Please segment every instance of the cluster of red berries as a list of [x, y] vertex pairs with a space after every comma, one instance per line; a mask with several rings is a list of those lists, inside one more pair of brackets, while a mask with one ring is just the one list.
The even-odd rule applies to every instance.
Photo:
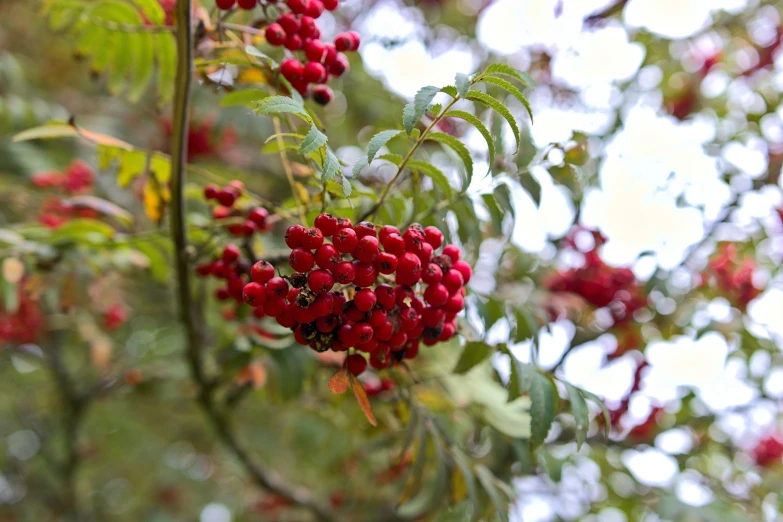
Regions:
[[777, 435], [770, 435], [758, 441], [757, 445], [752, 449], [752, 454], [758, 466], [765, 467], [780, 463], [783, 459], [783, 440]]
[[204, 197], [208, 200], [213, 200], [220, 204], [213, 209], [212, 213], [214, 220], [244, 219], [243, 223], [234, 223], [227, 226], [227, 230], [235, 237], [250, 237], [256, 232], [266, 232], [272, 227], [269, 218], [269, 212], [263, 207], [238, 208], [236, 203], [244, 193], [245, 187], [241, 181], [235, 180], [222, 189], [211, 184], [204, 187]]
[[[36, 187], [46, 189], [54, 189], [60, 192], [64, 192], [70, 196], [75, 196], [88, 194], [94, 189], [95, 174], [92, 168], [82, 160], [74, 160], [64, 171], [46, 171], [37, 173], [32, 176], [32, 182]], [[83, 206], [53, 195], [45, 200], [41, 208], [39, 220], [44, 226], [54, 229], [75, 218], [96, 218], [98, 214], [95, 209]]]
[[445, 240], [440, 229], [414, 224], [403, 232], [392, 226], [384, 226], [378, 231], [373, 223], [365, 221], [355, 225], [348, 219], [321, 213], [311, 229], [297, 224], [288, 228], [285, 239], [290, 251], [289, 262], [295, 273], [285, 277], [277, 276], [272, 264], [262, 260], [255, 263], [250, 270], [251, 281], [242, 288], [243, 300], [253, 307], [255, 316], [272, 316], [282, 326], [293, 329], [296, 341], [319, 352], [355, 350], [346, 359], [346, 368], [354, 375], [360, 375], [367, 368], [367, 360], [360, 352], [368, 354], [371, 367], [382, 369], [405, 358], [413, 358], [418, 354], [420, 341], [427, 345], [450, 339], [456, 332], [456, 315], [464, 309], [465, 285], [473, 274], [470, 265], [460, 259], [460, 250], [454, 245], [444, 245], [440, 254], [436, 253]]
[[710, 259], [707, 271], [703, 272], [700, 277], [702, 286], [712, 285], [720, 292], [734, 302], [741, 310], [745, 310], [748, 304], [760, 294], [761, 290], [755, 287], [753, 283], [753, 276], [756, 269], [756, 261], [751, 258], [739, 259], [736, 246], [731, 243], [725, 243], [720, 248], [718, 253]]
[[43, 331], [45, 318], [37, 300], [24, 290], [25, 285], [23, 280], [18, 286], [18, 303], [15, 309], [7, 309], [1, 300], [0, 303], [0, 349], [6, 344], [23, 344], [36, 342]]

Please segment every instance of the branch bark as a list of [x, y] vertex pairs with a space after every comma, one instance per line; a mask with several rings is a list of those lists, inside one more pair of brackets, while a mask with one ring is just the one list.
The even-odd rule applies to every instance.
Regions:
[[226, 414], [217, 404], [214, 395], [214, 382], [209, 379], [204, 369], [204, 339], [203, 322], [196, 302], [192, 297], [184, 190], [186, 170], [188, 120], [193, 72], [193, 36], [191, 0], [177, 0], [176, 13], [177, 65], [172, 120], [171, 193], [171, 233], [174, 244], [179, 318], [185, 330], [186, 342], [186, 358], [192, 378], [198, 388], [198, 401], [223, 443], [241, 463], [254, 481], [261, 487], [287, 500], [297, 506], [308, 510], [319, 520], [325, 522], [337, 522], [338, 519], [328, 507], [316, 501], [305, 488], [289, 486], [274, 472], [255, 462], [241, 443]]

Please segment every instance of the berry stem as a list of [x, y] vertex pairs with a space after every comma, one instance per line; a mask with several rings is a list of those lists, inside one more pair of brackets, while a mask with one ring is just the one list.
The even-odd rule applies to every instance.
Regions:
[[447, 105], [433, 120], [430, 124], [421, 134], [401, 162], [395, 175], [389, 183], [385, 187], [378, 201], [368, 212], [358, 219], [358, 221], [364, 221], [373, 216], [376, 211], [382, 206], [391, 189], [395, 184], [414, 154], [425, 140], [430, 131], [439, 123], [442, 118], [461, 98], [458, 94]]
[[278, 144], [280, 157], [284, 170], [292, 191], [292, 195], [296, 204], [301, 223], [303, 226], [307, 226], [307, 221], [302, 203], [298, 193], [291, 166], [284, 148], [284, 144], [282, 136], [282, 128], [278, 118], [273, 118], [274, 129], [277, 136], [276, 140]]

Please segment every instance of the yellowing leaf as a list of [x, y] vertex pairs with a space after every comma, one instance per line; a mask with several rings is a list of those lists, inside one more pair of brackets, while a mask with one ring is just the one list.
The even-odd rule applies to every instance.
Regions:
[[314, 172], [312, 168], [306, 165], [296, 162], [291, 162], [291, 168], [292, 172], [295, 177], [308, 177], [314, 174]]
[[236, 80], [237, 84], [267, 84], [267, 79], [264, 73], [260, 70], [256, 68], [247, 68], [242, 70], [239, 74]]
[[170, 191], [164, 186], [157, 182], [155, 178], [150, 176], [145, 183], [144, 188], [143, 197], [145, 212], [148, 217], [157, 223], [161, 221], [167, 205], [170, 200]]
[[335, 394], [342, 394], [346, 392], [349, 386], [349, 380], [348, 375], [346, 369], [343, 368], [334, 374], [330, 379], [328, 385], [331, 392]]
[[468, 491], [464, 476], [459, 470], [455, 469], [452, 473], [451, 482], [451, 487], [452, 501], [454, 504], [458, 503], [468, 495]]
[[350, 383], [356, 397], [358, 403], [369, 423], [374, 426], [377, 426], [377, 422], [372, 411], [370, 402], [363, 387], [357, 380], [350, 376]]
[[307, 188], [302, 184], [296, 181], [295, 185], [298, 195], [306, 207], [310, 204], [310, 196]]

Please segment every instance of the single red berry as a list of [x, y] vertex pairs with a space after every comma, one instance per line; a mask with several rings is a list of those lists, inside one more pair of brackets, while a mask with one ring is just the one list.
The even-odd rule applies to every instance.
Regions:
[[270, 300], [267, 293], [267, 303], [265, 306], [265, 311], [266, 315], [271, 317], [276, 318], [283, 313], [286, 308], [286, 302], [282, 299], [276, 299]]
[[299, 30], [300, 26], [298, 19], [293, 13], [286, 13], [277, 18], [277, 22], [284, 30], [287, 35], [297, 34]]
[[305, 228], [301, 225], [296, 224], [289, 227], [286, 232], [285, 237], [285, 242], [289, 248], [294, 248], [302, 246], [303, 240], [305, 233]]
[[285, 299], [287, 303], [296, 303], [296, 301], [300, 291], [300, 289], [296, 288], [290, 288]]
[[447, 256], [451, 259], [454, 264], [460, 259], [460, 252], [458, 247], [454, 245], [446, 245], [443, 249], [443, 255]]
[[219, 189], [216, 185], [210, 184], [209, 184], [204, 187], [204, 195], [206, 199], [214, 199], [218, 196]]
[[370, 353], [377, 349], [378, 341], [373, 339], [365, 343], [361, 343], [357, 344], [355, 348], [360, 351], [367, 353]]
[[[388, 313], [385, 309], [381, 308], [375, 308], [371, 313], [368, 320], [372, 327], [376, 328], [387, 322], [388, 318]], [[377, 295], [374, 294], [372, 300], [374, 305], [377, 300]], [[359, 291], [364, 292], [369, 291], [375, 293], [368, 289], [364, 289]], [[358, 297], [359, 292], [356, 293]]]
[[339, 315], [343, 312], [343, 309], [346, 302], [346, 298], [342, 291], [337, 290], [330, 293], [333, 297], [333, 302], [334, 302], [332, 310], [332, 314]]
[[390, 311], [395, 305], [395, 291], [390, 285], [382, 284], [376, 287], [375, 291], [377, 299], [377, 303], [385, 309]]
[[240, 237], [250, 237], [256, 232], [258, 228], [256, 224], [250, 220], [246, 220], [241, 226], [241, 230]]
[[295, 313], [295, 309], [289, 305], [275, 318], [278, 324], [286, 328], [293, 328], [296, 324]]
[[405, 250], [405, 243], [402, 237], [398, 234], [392, 232], [388, 234], [382, 242], [383, 247], [385, 251], [390, 253], [396, 256], [402, 255]]
[[360, 239], [366, 236], [376, 236], [376, 226], [371, 222], [367, 221], [363, 221], [355, 225], [353, 228], [357, 235]]
[[337, 50], [342, 52], [351, 50], [354, 44], [353, 39], [350, 34], [346, 33], [340, 33], [335, 37], [334, 44]]
[[316, 25], [315, 25], [313, 31], [312, 29], [312, 34], [311, 34], [306, 38], [309, 39], [321, 39], [322, 34], [320, 28]]
[[307, 338], [305, 337], [305, 333], [303, 333], [303, 329], [304, 325], [299, 324], [294, 331], [294, 338], [296, 342], [303, 345], [307, 345], [309, 342]]
[[346, 307], [343, 315], [345, 320], [350, 323], [354, 323], [363, 321], [366, 317], [367, 313], [357, 308], [352, 300]]
[[367, 362], [365, 358], [358, 354], [350, 354], [346, 359], [346, 367], [352, 375], [357, 376], [361, 374], [365, 371], [367, 366]]
[[[337, 53], [335, 57], [331, 63], [328, 63], [328, 72], [333, 75], [337, 77], [342, 76], [350, 67], [349, 61], [345, 55], [341, 53]], [[327, 61], [329, 57], [327, 53]]]
[[308, 4], [308, 0], [287, 0], [286, 2], [289, 8], [293, 13], [298, 14], [304, 14], [307, 10]]
[[223, 10], [228, 10], [233, 8], [235, 4], [236, 0], [216, 0], [216, 5], [218, 9]]
[[384, 343], [379, 343], [379, 347], [372, 353], [370, 355], [370, 365], [374, 368], [378, 370], [383, 369], [388, 367], [391, 361], [390, 349], [388, 345]]
[[312, 90], [312, 96], [314, 101], [320, 105], [328, 105], [332, 101], [334, 96], [333, 92], [331, 88], [325, 85], [315, 85]]
[[411, 306], [418, 312], [420, 313], [424, 310], [425, 306], [424, 302], [420, 299], [418, 297], [414, 296], [411, 302]]
[[403, 238], [405, 242], [405, 247], [408, 252], [412, 252], [417, 253], [421, 252], [422, 246], [425, 242], [425, 238], [423, 233], [419, 230], [415, 228], [411, 227], [406, 230], [403, 234]]
[[417, 343], [413, 344], [406, 347], [404, 357], [407, 359], [412, 359], [416, 357], [418, 355], [419, 351], [419, 344]]
[[312, 227], [305, 229], [304, 234], [302, 240], [302, 246], [309, 249], [316, 249], [321, 246], [324, 242], [324, 237], [321, 231], [315, 227]]
[[218, 192], [217, 197], [218, 202], [222, 205], [226, 207], [230, 207], [234, 204], [238, 197], [238, 195], [235, 190], [229, 187], [225, 189]]
[[325, 57], [326, 51], [324, 43], [320, 40], [314, 39], [306, 42], [304, 46], [305, 55], [309, 61], [322, 63]]
[[427, 267], [422, 273], [421, 279], [425, 283], [429, 285], [436, 284], [442, 281], [443, 275], [441, 268], [436, 264], [430, 263]]
[[228, 244], [223, 250], [221, 257], [224, 263], [229, 264], [236, 262], [240, 256], [240, 251], [238, 247], [233, 244]]
[[324, 213], [315, 218], [314, 226], [320, 230], [324, 236], [331, 236], [337, 231], [338, 227], [338, 219], [330, 214]]
[[220, 219], [224, 219], [232, 215], [232, 210], [229, 208], [223, 206], [219, 206], [214, 208], [212, 214], [214, 219], [218, 220]]
[[278, 299], [284, 299], [288, 293], [289, 287], [288, 282], [281, 277], [274, 277], [266, 283], [266, 294], [269, 301], [274, 301]]
[[337, 220], [337, 226], [338, 230], [345, 228], [350, 228], [354, 227], [352, 222], [349, 218], [345, 217], [338, 217]]
[[332, 243], [340, 253], [350, 253], [354, 251], [358, 244], [358, 238], [355, 231], [350, 228], [341, 228], [335, 232], [332, 238]]
[[202, 277], [204, 277], [208, 276], [212, 274], [212, 268], [213, 268], [211, 263], [202, 263], [204, 264], [197, 265], [196, 270], [197, 274]]
[[309, 88], [309, 84], [305, 80], [302, 79], [291, 82], [293, 88], [303, 97], [307, 96]]
[[394, 326], [391, 320], [386, 319], [384, 322], [377, 326], [374, 326], [374, 337], [381, 341], [387, 341], [391, 338], [394, 333]]
[[224, 288], [219, 288], [215, 291], [215, 295], [218, 300], [223, 301], [227, 300], [231, 297], [229, 292], [228, 289]]
[[211, 271], [212, 275], [218, 278], [226, 278], [228, 268], [225, 263], [223, 263], [221, 259], [212, 263]]
[[440, 337], [437, 339], [440, 341], [446, 341], [451, 338], [455, 334], [456, 330], [456, 326], [452, 323], [446, 323], [443, 327]]
[[305, 273], [312, 269], [315, 263], [315, 257], [311, 251], [305, 248], [299, 247], [292, 250], [289, 259], [289, 264], [296, 272]]
[[252, 313], [255, 318], [260, 319], [264, 318], [266, 315], [263, 305], [258, 305], [253, 308]]
[[368, 312], [373, 309], [377, 301], [377, 297], [373, 290], [367, 288], [363, 288], [356, 293], [354, 297], [354, 303], [356, 307], [360, 310], [364, 312]]
[[391, 234], [399, 234], [399, 230], [395, 227], [390, 225], [384, 225], [380, 230], [378, 237], [382, 244], [386, 238]]
[[456, 261], [453, 266], [455, 270], [459, 271], [463, 278], [465, 285], [469, 282], [472, 275], [472, 270], [470, 266], [467, 262], [463, 261]]
[[311, 83], [321, 83], [326, 80], [327, 73], [325, 68], [322, 64], [317, 62], [311, 61], [306, 64], [303, 71], [303, 78], [307, 81]]
[[454, 294], [457, 291], [464, 286], [464, 279], [460, 271], [454, 268], [452, 268], [444, 274], [442, 281], [443, 285], [447, 288], [450, 294]]
[[400, 326], [405, 330], [411, 330], [418, 326], [420, 321], [420, 314], [414, 309], [409, 307], [405, 308], [401, 307], [401, 310], [399, 316]]
[[415, 297], [415, 293], [410, 287], [404, 286], [397, 286], [394, 291], [395, 297], [395, 302], [398, 306], [403, 307], [410, 307]]
[[392, 254], [384, 252], [379, 254], [377, 258], [374, 262], [374, 264], [380, 273], [388, 275], [394, 273], [397, 268], [398, 262], [398, 258]]
[[309, 308], [302, 308], [298, 306], [294, 308], [294, 317], [297, 323], [310, 323], [316, 321], [316, 316], [314, 312]]
[[260, 260], [252, 266], [250, 275], [252, 280], [261, 284], [265, 284], [275, 277], [275, 271], [272, 264], [264, 260]]
[[334, 271], [339, 261], [340, 263], [340, 254], [334, 246], [330, 244], [324, 244], [317, 248], [315, 255], [315, 262], [321, 268]]
[[346, 351], [350, 348], [349, 347], [338, 341], [333, 341], [332, 350], [336, 352], [342, 352]]
[[323, 13], [325, 9], [324, 5], [321, 0], [309, 0], [309, 4], [306, 11], [306, 15], [315, 19], [319, 18]]
[[352, 325], [347, 325], [347, 324], [340, 327], [338, 331], [338, 338], [341, 343], [347, 347], [353, 346], [357, 341], [356, 335], [354, 334]]
[[269, 212], [265, 208], [261, 207], [254, 207], [248, 214], [248, 219], [257, 225], [258, 227], [263, 228], [266, 224], [266, 220], [269, 216]]
[[319, 317], [316, 321], [316, 327], [320, 332], [325, 333], [331, 333], [337, 328], [338, 324], [338, 318], [334, 315], [327, 315]]
[[376, 237], [372, 236], [365, 236], [360, 239], [359, 240], [356, 248], [353, 254], [356, 259], [366, 263], [370, 263], [377, 259], [380, 253], [379, 243]]
[[237, 0], [238, 6], [242, 9], [247, 10], [251, 10], [255, 8], [257, 4], [257, 0]]
[[339, 0], [321, 0], [326, 10], [333, 11], [337, 9], [339, 4]]
[[388, 341], [388, 343], [392, 350], [395, 351], [402, 349], [408, 341], [408, 335], [404, 332], [401, 331], [394, 334]]
[[256, 307], [264, 304], [266, 301], [265, 287], [261, 284], [255, 282], [251, 282], [244, 286], [242, 294], [244, 301], [251, 306]]
[[240, 277], [234, 274], [227, 279], [229, 293], [230, 293], [232, 297], [237, 298], [241, 300], [242, 296], [242, 292], [245, 285], [244, 280]]
[[334, 285], [334, 279], [331, 273], [322, 269], [312, 270], [308, 276], [308, 287], [316, 294], [324, 294], [330, 291]]
[[308, 38], [313, 37], [318, 28], [316, 22], [312, 17], [308, 16], [302, 16], [300, 20], [300, 28], [298, 33], [301, 38]]
[[399, 259], [398, 263], [397, 274], [399, 280], [404, 284], [409, 286], [414, 284], [419, 281], [421, 274], [421, 261], [413, 252], [405, 252]]
[[365, 343], [370, 341], [373, 337], [374, 332], [372, 327], [369, 323], [365, 322], [360, 322], [353, 325], [353, 333], [356, 338], [358, 343]]
[[443, 243], [444, 237], [442, 232], [437, 228], [433, 226], [427, 226], [424, 230], [425, 241], [431, 245], [435, 249], [439, 248]]
[[424, 293], [424, 298], [429, 305], [436, 307], [444, 305], [447, 301], [449, 297], [449, 292], [445, 285], [439, 283], [437, 284], [428, 286]]
[[361, 262], [355, 262], [354, 267], [356, 274], [353, 283], [359, 287], [369, 287], [375, 283], [378, 273], [377, 269], [372, 264]]
[[430, 244], [425, 242], [421, 246], [421, 250], [417, 254], [422, 263], [422, 267], [428, 265], [432, 259], [433, 255], [433, 248]]
[[460, 312], [464, 309], [464, 297], [459, 294], [455, 294], [450, 296], [446, 303], [443, 305], [443, 309], [450, 314], [456, 314]]
[[354, 266], [351, 262], [343, 261], [336, 264], [334, 271], [334, 276], [337, 283], [342, 284], [349, 284], [355, 280], [356, 274]]
[[301, 49], [303, 40], [301, 36], [297, 34], [293, 34], [288, 36], [284, 45], [287, 50], [296, 51]]
[[329, 293], [317, 296], [315, 300], [310, 306], [310, 310], [314, 313], [316, 317], [323, 317], [331, 314], [334, 304], [334, 297]]
[[271, 45], [276, 46], [280, 46], [284, 44], [286, 40], [287, 36], [285, 29], [278, 23], [273, 23], [265, 28], [265, 35], [267, 42]]
[[288, 58], [281, 63], [280, 69], [280, 73], [288, 80], [292, 82], [298, 80], [302, 77], [303, 71], [303, 67], [301, 63], [297, 60], [292, 58]]
[[350, 31], [346, 34], [348, 34], [352, 41], [352, 45], [350, 49], [348, 50], [353, 51], [357, 51], [360, 46], [361, 40], [360, 34], [355, 31]]
[[422, 312], [422, 321], [425, 327], [436, 327], [444, 321], [446, 313], [442, 308], [434, 307], [429, 306], [425, 308]]
[[324, 43], [325, 54], [322, 60], [321, 60], [323, 64], [327, 66], [327, 68], [334, 64], [337, 58], [338, 53], [334, 45], [330, 43]]

